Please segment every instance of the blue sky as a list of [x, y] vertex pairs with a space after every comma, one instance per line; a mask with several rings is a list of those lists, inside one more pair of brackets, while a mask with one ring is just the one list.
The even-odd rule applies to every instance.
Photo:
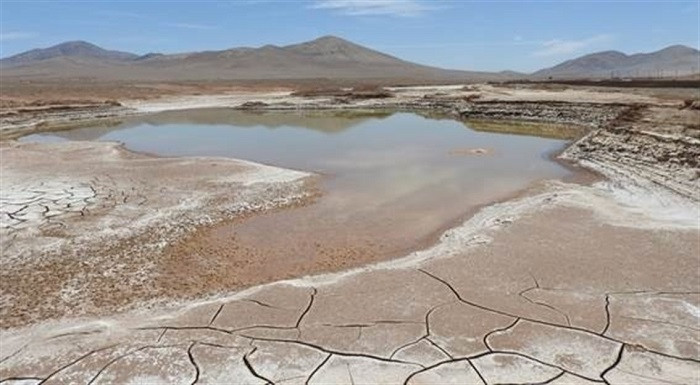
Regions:
[[86, 40], [104, 47], [138, 53], [159, 52], [165, 53], [223, 49], [239, 46], [282, 45], [309, 40], [324, 35], [332, 34], [412, 61], [449, 68], [475, 70], [504, 70], [533, 71], [585, 53], [614, 49], [628, 53], [653, 51], [672, 44], [684, 44], [697, 48], [700, 44], [699, 0], [683, 1], [541, 1], [319, 0], [272, 0], [192, 1], [71, 1], [1, 0], [0, 5], [0, 56], [5, 57], [36, 47], [44, 47], [70, 40]]

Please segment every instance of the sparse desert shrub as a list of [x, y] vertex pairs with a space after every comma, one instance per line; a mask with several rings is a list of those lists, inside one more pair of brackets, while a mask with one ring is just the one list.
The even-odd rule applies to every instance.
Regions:
[[329, 97], [355, 99], [391, 98], [395, 95], [382, 87], [374, 86], [366, 86], [364, 85], [351, 88], [326, 88], [304, 89], [293, 92], [291, 96], [306, 97]]
[[472, 102], [481, 98], [482, 95], [478, 93], [474, 93], [476, 94], [472, 94], [464, 96], [463, 100], [467, 102]]
[[260, 101], [249, 101], [244, 103], [237, 107], [239, 109], [255, 109], [262, 108], [268, 106], [268, 104]]
[[688, 99], [684, 100], [683, 105], [680, 109], [685, 109], [700, 110], [700, 100], [699, 100]]
[[331, 97], [344, 96], [349, 91], [339, 88], [311, 88], [307, 89], [301, 89], [296, 91], [291, 94], [292, 96], [305, 97]]
[[117, 101], [112, 99], [108, 99], [103, 102], [103, 104], [110, 106], [113, 106], [118, 107], [123, 105], [121, 103]]
[[394, 94], [388, 91], [381, 89], [383, 90], [371, 91], [358, 91], [352, 90], [348, 96], [353, 99], [363, 99], [386, 98], [390, 98], [394, 96]]

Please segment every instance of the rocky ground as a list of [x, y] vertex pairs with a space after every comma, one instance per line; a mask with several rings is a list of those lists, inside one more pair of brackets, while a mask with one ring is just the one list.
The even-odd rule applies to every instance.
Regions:
[[[410, 109], [459, 119], [510, 120], [581, 127], [588, 131], [560, 155], [609, 177], [590, 186], [550, 181], [534, 187], [519, 198], [484, 208], [461, 225], [444, 233], [437, 244], [399, 259], [352, 270], [273, 283], [165, 309], [134, 310], [117, 316], [37, 322], [39, 312], [57, 308], [56, 316], [67, 310], [50, 301], [20, 309], [11, 305], [25, 293], [56, 292], [55, 275], [67, 297], [80, 304], [80, 292], [95, 286], [118, 293], [119, 287], [110, 277], [146, 277], [131, 269], [147, 268], [149, 262], [138, 258], [138, 249], [150, 241], [115, 245], [95, 241], [93, 252], [100, 267], [88, 276], [69, 274], [88, 262], [79, 251], [67, 261], [41, 257], [41, 248], [53, 249], [58, 237], [63, 247], [74, 248], [106, 230], [116, 233], [127, 223], [187, 223], [203, 211], [225, 215], [254, 197], [263, 207], [277, 196], [284, 205], [304, 196], [303, 174], [220, 159], [160, 159], [129, 153], [111, 144], [28, 145], [5, 141], [2, 146], [3, 262], [3, 329], [0, 333], [0, 379], [3, 383], [401, 383], [413, 384], [578, 383], [697, 383], [700, 379], [700, 243], [698, 239], [698, 145], [700, 112], [678, 98], [639, 92], [604, 91], [585, 88], [542, 89], [529, 87], [466, 86], [389, 88], [391, 96], [378, 98], [346, 91], [316, 92], [311, 96], [280, 92], [167, 97], [159, 100], [122, 101], [109, 108], [115, 116], [186, 107], [221, 106], [254, 109], [344, 108]], [[38, 129], [55, 129], [51, 116], [21, 115], [2, 116], [6, 137]], [[184, 189], [205, 196], [199, 203], [177, 210]], [[169, 213], [159, 221], [144, 213], [143, 205]], [[105, 249], [132, 250], [113, 259], [100, 258]], [[73, 171], [70, 178], [38, 164], [54, 164]], [[242, 191], [229, 200], [218, 195], [222, 188]], [[123, 170], [125, 162], [139, 168], [140, 179]], [[166, 194], [153, 188], [154, 177], [161, 185], [170, 186]]]
[[700, 111], [691, 109], [676, 109], [651, 106], [634, 106], [626, 108], [617, 118], [594, 130], [568, 149], [561, 157], [579, 162], [590, 168], [598, 170], [612, 178], [633, 177], [640, 183], [652, 184], [670, 189], [679, 195], [700, 202]]

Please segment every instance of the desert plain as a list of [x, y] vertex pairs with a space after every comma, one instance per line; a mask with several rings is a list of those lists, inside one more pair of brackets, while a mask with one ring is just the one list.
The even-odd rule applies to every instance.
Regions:
[[[0, 210], [2, 215], [0, 380], [3, 384], [86, 383], [359, 383], [454, 384], [537, 383], [565, 384], [696, 383], [700, 380], [700, 275], [699, 207], [700, 113], [696, 88], [628, 87], [523, 83], [387, 86], [332, 85], [318, 90], [303, 84], [260, 85], [150, 84], [42, 85], [39, 100], [29, 87], [3, 83]], [[265, 215], [270, 218], [317, 205], [324, 198], [324, 174], [223, 157], [171, 157], [131, 151], [124, 144], [89, 140], [46, 143], [20, 140], [24, 135], [87, 127], [97, 130], [134, 117], [212, 107], [265, 114], [274, 111], [404, 111], [447, 120], [467, 121], [474, 130], [562, 138], [568, 144], [548, 157], [571, 171], [566, 178], [538, 180], [512, 194], [462, 213], [428, 237], [387, 251], [378, 244], [351, 251], [341, 242], [332, 251], [294, 264], [246, 249], [220, 235]], [[462, 150], [455, 156], [476, 157], [503, 156], [480, 148]], [[284, 250], [292, 244], [279, 241], [274, 247]]]

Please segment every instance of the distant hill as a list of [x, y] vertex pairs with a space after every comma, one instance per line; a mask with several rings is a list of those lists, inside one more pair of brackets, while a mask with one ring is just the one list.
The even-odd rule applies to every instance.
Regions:
[[511, 71], [485, 72], [450, 70], [413, 63], [354, 43], [335, 36], [325, 36], [311, 41], [285, 46], [266, 45], [258, 48], [241, 47], [224, 50], [170, 54], [150, 53], [140, 56], [132, 53], [108, 50], [84, 41], [71, 41], [47, 48], [35, 49], [0, 60], [1, 76], [5, 78], [90, 78], [106, 80], [144, 80], [167, 81], [190, 80], [283, 80], [316, 79], [352, 80], [363, 79], [394, 79], [401, 82], [433, 82], [498, 81], [520, 79], [594, 79], [616, 77], [684, 77], [700, 72], [700, 51], [686, 46], [674, 45], [655, 52], [629, 55], [616, 51], [607, 51], [586, 55], [528, 75]]
[[125, 52], [106, 50], [93, 44], [82, 41], [70, 41], [47, 48], [41, 49], [35, 49], [1, 60], [0, 62], [3, 68], [30, 65], [39, 62], [57, 58], [66, 57], [101, 60], [104, 61], [126, 61], [136, 59], [138, 55]]
[[558, 65], [535, 72], [532, 76], [538, 78], [546, 78], [551, 77], [556, 79], [628, 77], [675, 77], [691, 75], [700, 71], [700, 51], [683, 45], [675, 45], [650, 53], [641, 53], [630, 55], [617, 51], [607, 51], [590, 54], [566, 61]]
[[498, 80], [512, 78], [511, 74], [449, 70], [412, 63], [333, 36], [326, 36], [307, 42], [285, 46], [266, 45], [258, 48], [241, 47], [218, 51], [210, 51], [174, 54], [162, 54], [152, 53], [140, 56], [134, 54], [107, 50], [85, 42], [70, 42], [47, 48], [34, 50], [0, 60], [3, 77], [91, 77], [110, 80], [206, 80], [223, 79], [230, 80], [285, 79], [355, 79], [390, 78], [412, 80]]

